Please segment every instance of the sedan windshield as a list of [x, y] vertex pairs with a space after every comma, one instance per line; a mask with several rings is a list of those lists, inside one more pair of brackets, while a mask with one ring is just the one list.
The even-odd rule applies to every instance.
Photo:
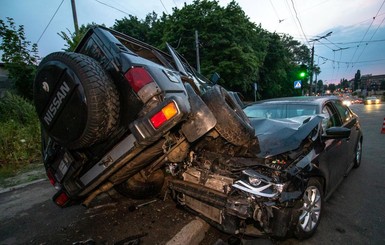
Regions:
[[315, 115], [317, 112], [317, 105], [301, 104], [254, 104], [249, 106], [244, 109], [245, 114], [250, 118], [267, 118], [272, 119], [289, 118], [308, 115]]

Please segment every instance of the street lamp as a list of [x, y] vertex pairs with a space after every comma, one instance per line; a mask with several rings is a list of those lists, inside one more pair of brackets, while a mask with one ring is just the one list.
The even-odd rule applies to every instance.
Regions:
[[314, 42], [318, 41], [327, 37], [331, 35], [332, 33], [332, 31], [331, 31], [324, 35], [311, 40], [308, 42], [313, 42], [313, 45], [311, 51], [311, 56], [310, 73], [310, 95], [312, 95], [313, 76], [314, 68]]

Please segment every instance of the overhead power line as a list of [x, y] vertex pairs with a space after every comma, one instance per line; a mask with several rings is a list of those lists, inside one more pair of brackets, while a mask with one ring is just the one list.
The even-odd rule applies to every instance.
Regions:
[[160, 0], [160, 1], [162, 5], [165, 10], [166, 13], [169, 14], [162, 0]]
[[[380, 26], [381, 26], [385, 19], [385, 16], [382, 21], [378, 26], [369, 40], [370, 42], [374, 36], [378, 30]], [[357, 59], [358, 61], [364, 52], [369, 43], [369, 42], [365, 42], [366, 44], [358, 57]]]
[[129, 16], [131, 15], [134, 16], [133, 14], [126, 12], [113, 6], [98, 0], [94, 0], [97, 2], [108, 7], [118, 11], [125, 14]]
[[[365, 38], [369, 30], [373, 24], [375, 20], [375, 19], [378, 15], [385, 2], [385, 0], [384, 0], [381, 5], [376, 14], [373, 18], [372, 21], [366, 31], [363, 37], [360, 42], [357, 46], [353, 55], [351, 59], [351, 61], [350, 63], [354, 64], [352, 63], [354, 62], [352, 62], [355, 56], [358, 49], [363, 42], [363, 41]], [[364, 50], [366, 47], [365, 45]], [[357, 61], [359, 60], [358, 58]]]
[[347, 61], [338, 61], [334, 59], [332, 59], [322, 56], [316, 54], [314, 55], [320, 58], [325, 61], [329, 61], [337, 63], [352, 64], [352, 63], [356, 64], [363, 63], [374, 63], [378, 62], [385, 61], [385, 59], [368, 60], [364, 61], [349, 62]]
[[302, 24], [298, 16], [298, 14], [293, 0], [291, 0], [292, 6], [295, 13], [295, 16], [298, 22], [303, 35], [304, 35], [305, 39], [309, 45], [310, 47], [310, 44], [306, 35], [303, 29]]
[[[359, 43], [362, 41], [352, 41], [350, 42], [334, 42], [334, 44], [341, 45], [354, 44]], [[378, 40], [374, 40], [368, 41], [370, 40], [364, 41], [363, 42], [368, 43], [383, 42], [385, 42], [385, 39], [380, 39]], [[321, 44], [317, 44], [317, 43], [314, 45], [323, 45]]]
[[59, 10], [62, 5], [64, 1], [65, 0], [62, 0], [57, 9], [56, 10], [48, 23], [40, 36], [37, 41], [36, 43], [37, 45], [45, 33], [49, 26]]

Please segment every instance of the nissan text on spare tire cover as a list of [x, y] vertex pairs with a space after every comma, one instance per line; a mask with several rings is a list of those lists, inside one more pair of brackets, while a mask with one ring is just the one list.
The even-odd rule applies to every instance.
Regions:
[[49, 55], [43, 59], [39, 66], [34, 87], [34, 92], [36, 109], [41, 120], [42, 125], [51, 138], [64, 147], [75, 149], [85, 147], [107, 138], [116, 127], [119, 119], [119, 99], [116, 87], [112, 80], [95, 60], [82, 54], [65, 52], [58, 52]]

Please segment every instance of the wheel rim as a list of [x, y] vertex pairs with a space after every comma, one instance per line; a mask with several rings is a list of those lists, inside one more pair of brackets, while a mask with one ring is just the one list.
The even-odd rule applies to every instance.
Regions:
[[357, 144], [356, 157], [356, 165], [359, 165], [361, 160], [361, 153], [362, 149], [361, 142], [360, 140]]
[[303, 203], [302, 212], [299, 218], [299, 223], [301, 227], [305, 232], [309, 232], [315, 229], [318, 223], [320, 217], [321, 211], [321, 194], [318, 188], [314, 186], [309, 186], [306, 190], [303, 197]]

